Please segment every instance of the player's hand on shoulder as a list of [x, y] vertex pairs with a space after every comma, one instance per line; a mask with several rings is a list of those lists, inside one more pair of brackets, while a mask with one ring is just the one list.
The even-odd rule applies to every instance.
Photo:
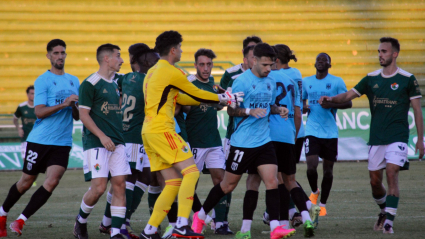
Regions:
[[115, 145], [112, 141], [108, 136], [105, 135], [99, 138], [102, 144], [105, 148], [106, 149], [109, 151], [113, 152], [115, 149]]
[[321, 108], [329, 109], [327, 108], [332, 108], [330, 103], [332, 102], [332, 98], [328, 96], [323, 96], [319, 99], [319, 104], [323, 107]]
[[220, 104], [229, 106], [232, 108], [236, 108], [236, 106], [239, 106], [242, 101], [243, 103], [243, 98], [244, 94], [243, 92], [239, 92], [233, 93], [230, 91], [226, 91], [222, 94], [218, 94]]
[[267, 109], [259, 108], [254, 108], [256, 109], [252, 109], [249, 111], [249, 115], [250, 115], [258, 119], [258, 118], [262, 118], [266, 116], [267, 114]]
[[66, 106], [71, 106], [75, 105], [75, 102], [77, 102], [79, 98], [77, 97], [79, 96], [74, 94], [66, 98], [64, 102], [62, 103]]
[[279, 108], [281, 118], [285, 118], [283, 119], [287, 120], [289, 112], [289, 110], [285, 107], [279, 107], [278, 110]]

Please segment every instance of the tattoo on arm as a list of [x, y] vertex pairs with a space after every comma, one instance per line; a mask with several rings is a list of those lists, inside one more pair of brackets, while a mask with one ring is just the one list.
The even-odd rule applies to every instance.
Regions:
[[240, 108], [238, 107], [234, 109], [228, 106], [227, 108], [227, 112], [229, 116], [236, 117], [242, 117], [249, 116], [245, 113], [246, 111], [246, 109], [244, 108]]

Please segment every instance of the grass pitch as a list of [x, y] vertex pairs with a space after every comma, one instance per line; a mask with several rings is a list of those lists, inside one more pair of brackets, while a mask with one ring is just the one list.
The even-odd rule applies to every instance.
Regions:
[[[350, 238], [425, 238], [425, 182], [424, 177], [425, 163], [416, 161], [411, 163], [409, 171], [400, 172], [400, 201], [394, 227], [395, 235], [384, 235], [380, 232], [373, 231], [373, 227], [380, 209], [372, 199], [366, 162], [344, 162], [335, 164], [333, 187], [327, 205], [328, 216], [320, 218], [315, 238], [337, 238], [341, 239]], [[30, 218], [24, 228], [22, 238], [45, 238], [49, 239], [74, 238], [72, 234], [74, 221], [83, 195], [90, 185], [84, 182], [82, 170], [69, 170], [52, 196], [43, 208]], [[233, 194], [231, 209], [229, 217], [231, 229], [235, 232], [239, 230], [242, 222], [242, 206], [245, 189], [246, 174]], [[252, 226], [252, 238], [270, 238], [261, 232], [269, 229], [261, 220], [265, 205], [265, 189], [263, 185], [260, 190], [260, 195]], [[98, 229], [104, 211], [106, 196], [102, 196], [89, 218], [89, 235], [91, 239], [107, 239], [107, 236], [99, 234]], [[144, 227], [149, 217], [146, 193], [137, 211], [132, 218], [132, 226], [139, 234]], [[11, 185], [19, 179], [21, 172], [0, 172], [0, 201], [3, 202]], [[30, 189], [11, 210], [8, 219], [8, 224], [17, 218], [28, 202], [31, 196], [44, 179], [44, 175], [40, 175], [37, 187]], [[198, 194], [203, 202], [212, 186], [210, 175], [202, 175], [198, 189]], [[309, 195], [310, 191], [306, 177], [306, 164], [300, 163], [298, 167], [297, 179]], [[215, 236], [212, 231], [208, 230], [205, 237], [218, 239], [233, 238], [232, 236]], [[292, 238], [303, 238], [303, 231], [300, 227], [297, 232]], [[319, 170], [319, 186], [322, 178], [321, 170]], [[165, 229], [167, 223], [166, 219], [161, 226]], [[9, 232], [8, 239], [16, 236]]]

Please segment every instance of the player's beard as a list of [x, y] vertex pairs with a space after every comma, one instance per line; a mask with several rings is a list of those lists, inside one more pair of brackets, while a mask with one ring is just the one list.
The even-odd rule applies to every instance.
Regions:
[[202, 76], [202, 74], [198, 69], [197, 71], [197, 75], [200, 79], [201, 77], [201, 80], [206, 81], [208, 80], [208, 78], [204, 79]]
[[51, 61], [52, 66], [57, 69], [60, 70], [62, 70], [64, 67], [64, 60], [63, 63], [61, 65], [56, 63], [56, 62]]
[[380, 60], [380, 65], [384, 67], [386, 67], [392, 64], [392, 58], [390, 58], [386, 60], [383, 58], [379, 58], [381, 59], [385, 60], [384, 61], [382, 64]]

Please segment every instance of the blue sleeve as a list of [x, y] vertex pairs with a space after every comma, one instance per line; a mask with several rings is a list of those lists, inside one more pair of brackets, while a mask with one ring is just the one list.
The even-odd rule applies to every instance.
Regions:
[[303, 100], [307, 100], [308, 98], [307, 89], [306, 91], [306, 86], [305, 82], [306, 83], [305, 79], [303, 80], [302, 81], [302, 88], [303, 86], [302, 94], [302, 98]]
[[339, 78], [338, 90], [337, 94], [339, 94], [347, 92], [347, 89], [345, 83], [342, 78]]
[[296, 106], [301, 107], [301, 103], [302, 104], [300, 100], [299, 93], [299, 88], [297, 83], [294, 84], [294, 90], [295, 88], [294, 93], [295, 94], [294, 101], [295, 101], [294, 104]]
[[180, 133], [181, 131], [181, 130], [178, 123], [176, 119], [174, 118], [175, 125], [175, 129], [176, 133]]
[[[244, 83], [245, 77], [238, 77], [237, 79], [233, 81], [232, 90], [233, 93], [239, 92], [243, 92], [245, 95], [244, 97], [246, 97], [245, 86]], [[247, 108], [244, 105], [243, 101], [240, 106], [240, 108]], [[244, 79], [241, 79], [242, 78]]]
[[77, 96], [79, 94], [78, 89], [79, 91], [80, 84], [79, 79], [76, 77], [74, 77], [74, 83], [77, 89]]
[[41, 105], [46, 105], [47, 107], [48, 95], [48, 86], [47, 86], [44, 78], [40, 77], [35, 81], [34, 85], [35, 91], [34, 102], [34, 106]]

